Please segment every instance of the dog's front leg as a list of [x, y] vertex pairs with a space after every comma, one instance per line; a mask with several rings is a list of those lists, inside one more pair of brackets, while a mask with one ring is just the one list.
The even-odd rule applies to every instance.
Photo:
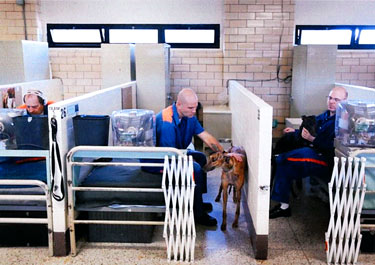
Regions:
[[236, 195], [236, 190], [237, 190], [235, 185], [233, 185], [233, 202], [236, 203], [237, 202]]
[[215, 198], [215, 202], [219, 202], [220, 200], [221, 195], [222, 191], [222, 184], [220, 184], [219, 191], [217, 197]]
[[237, 228], [238, 226], [238, 221], [240, 213], [240, 207], [241, 193], [241, 189], [240, 187], [236, 187], [236, 208], [235, 217], [234, 221], [232, 225], [233, 228]]
[[222, 231], [225, 231], [226, 229], [226, 225], [227, 211], [226, 213], [227, 208], [228, 192], [228, 181], [222, 181], [223, 197], [223, 218], [221, 228]]

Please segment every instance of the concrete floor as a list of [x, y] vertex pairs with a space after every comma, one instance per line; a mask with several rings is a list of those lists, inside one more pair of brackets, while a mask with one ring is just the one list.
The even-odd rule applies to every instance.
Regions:
[[[219, 227], [207, 229], [206, 227], [197, 226], [197, 238], [195, 252], [195, 264], [227, 264], [231, 265], [238, 264], [326, 264], [325, 244], [324, 234], [327, 228], [329, 210], [328, 205], [314, 198], [301, 196], [300, 198], [294, 198], [292, 202], [292, 217], [270, 220], [269, 231], [269, 251], [267, 260], [255, 260], [244, 216], [241, 214], [238, 228], [234, 230], [231, 226], [234, 216], [235, 206], [230, 198], [228, 205], [228, 227], [226, 232], [222, 232]], [[89, 243], [83, 242], [78, 245], [78, 253], [76, 257], [48, 257], [47, 247], [0, 247], [0, 264], [86, 264], [167, 264], [165, 242], [162, 236], [162, 230], [160, 226], [155, 230], [153, 243], [147, 244], [112, 243]], [[214, 201], [220, 182], [220, 170], [215, 170], [209, 174], [209, 193], [205, 195], [205, 200], [213, 203], [214, 208], [211, 214], [217, 218], [220, 226], [221, 220], [221, 203], [215, 203]], [[366, 254], [360, 253], [358, 264], [375, 264], [375, 254]]]

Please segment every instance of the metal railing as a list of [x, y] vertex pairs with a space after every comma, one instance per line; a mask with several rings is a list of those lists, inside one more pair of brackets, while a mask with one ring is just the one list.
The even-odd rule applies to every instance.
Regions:
[[[158, 147], [103, 147], [79, 146], [72, 149], [67, 155], [68, 185], [68, 209], [71, 247], [71, 253], [74, 257], [77, 253], [75, 230], [75, 224], [96, 224], [119, 225], [164, 225], [163, 234], [167, 248], [167, 256], [168, 260], [194, 261], [195, 239], [196, 235], [193, 210], [195, 182], [193, 176], [193, 162], [192, 157], [187, 157], [184, 151], [178, 150], [174, 148]], [[164, 221], [109, 220], [84, 220], [78, 219], [78, 212], [76, 208], [74, 193], [79, 191], [122, 192], [160, 192], [164, 194], [165, 204], [163, 211], [165, 215]], [[73, 168], [78, 166], [89, 166], [94, 166], [159, 167], [163, 168], [162, 181], [159, 188], [104, 187], [92, 187], [78, 186]], [[98, 158], [96, 157], [111, 158], [154, 159], [160, 159], [164, 161], [163, 163], [120, 162], [81, 162], [82, 158]], [[155, 206], [137, 207], [137, 212], [146, 212], [150, 208], [155, 208]]]

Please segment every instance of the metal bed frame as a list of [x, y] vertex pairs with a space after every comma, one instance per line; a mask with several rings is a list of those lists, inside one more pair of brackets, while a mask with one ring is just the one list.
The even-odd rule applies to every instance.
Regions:
[[44, 157], [46, 162], [47, 184], [39, 180], [11, 179], [0, 179], [0, 185], [12, 185], [29, 186], [31, 185], [38, 186], [43, 189], [45, 195], [31, 195], [9, 194], [0, 194], [0, 200], [4, 200], [15, 201], [19, 200], [42, 201], [46, 201], [46, 206], [47, 218], [20, 218], [16, 217], [0, 218], [0, 223], [6, 224], [47, 224], [48, 230], [48, 250], [49, 256], [53, 256], [53, 228], [52, 205], [51, 191], [50, 168], [50, 159], [49, 150], [0, 150], [0, 156], [5, 157]]
[[[165, 182], [167, 171], [172, 175], [179, 171], [181, 175], [186, 174], [180, 163], [179, 166], [174, 162], [177, 156], [180, 161], [183, 156], [187, 160], [186, 151], [165, 147], [131, 147], [109, 146], [77, 146], [70, 150], [67, 155], [68, 206], [71, 252], [74, 257], [77, 253], [75, 229], [75, 224], [97, 224], [120, 225], [164, 225], [164, 236], [166, 240], [169, 261], [172, 256], [177, 260], [177, 249], [189, 257], [188, 251], [190, 254], [190, 260], [194, 259], [195, 229], [192, 209], [195, 183], [191, 182], [192, 189], [192, 193], [182, 191], [178, 196], [174, 188], [167, 191], [165, 186]], [[75, 204], [75, 193], [80, 191], [121, 192], [159, 192], [164, 193], [166, 206], [161, 206], [131, 205], [120, 209], [116, 209], [117, 212], [159, 212], [166, 213], [166, 217], [164, 221], [147, 221], [125, 220], [83, 220], [78, 218], [79, 209]], [[163, 172], [163, 180], [160, 184], [160, 188], [141, 188], [119, 187], [86, 187], [77, 185], [77, 178], [79, 175], [78, 167], [85, 166], [125, 166], [130, 167], [134, 166], [151, 167], [165, 167], [167, 161], [171, 159], [174, 165]], [[102, 158], [125, 158], [148, 159], [162, 159], [164, 163], [117, 162], [83, 162], [83, 160], [92, 160], [99, 157]], [[177, 246], [171, 246], [178, 240], [171, 240], [173, 236], [165, 231], [176, 225], [177, 220], [185, 220], [178, 222], [178, 230], [180, 229], [188, 239], [190, 234], [190, 240]], [[192, 171], [193, 173], [192, 159], [193, 158], [189, 157], [190, 169], [190, 177], [193, 182]], [[173, 180], [169, 178], [169, 187], [171, 187]], [[176, 206], [178, 203], [180, 207], [178, 211]], [[174, 209], [170, 213], [170, 207]], [[191, 205], [190, 212], [187, 210]], [[172, 199], [173, 203], [168, 204]], [[182, 222], [184, 227], [180, 227]], [[186, 185], [190, 187], [190, 183]], [[184, 251], [180, 249], [184, 247]], [[175, 251], [173, 255], [172, 249]]]

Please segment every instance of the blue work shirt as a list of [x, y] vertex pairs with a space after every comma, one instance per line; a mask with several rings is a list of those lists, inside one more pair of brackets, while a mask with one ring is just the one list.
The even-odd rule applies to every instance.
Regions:
[[162, 147], [174, 147], [178, 149], [186, 149], [192, 141], [192, 137], [199, 134], [205, 131], [195, 116], [191, 118], [184, 117], [180, 120], [179, 118], [175, 102], [174, 104], [164, 109], [156, 115], [156, 137], [157, 141], [156, 145]]
[[317, 127], [317, 133], [316, 137], [313, 142], [314, 147], [315, 147], [321, 152], [329, 157], [333, 157], [334, 155], [334, 149], [335, 127], [335, 121], [336, 115], [334, 115], [330, 116], [330, 110], [329, 112], [328, 110], [316, 117]]
[[[334, 150], [335, 126], [335, 121], [336, 115], [330, 116], [330, 111], [328, 110], [321, 114], [316, 117], [317, 129], [317, 134], [313, 142], [313, 149], [318, 153], [322, 153], [323, 157], [328, 163], [333, 164]], [[299, 133], [299, 130], [294, 131], [296, 137]]]

